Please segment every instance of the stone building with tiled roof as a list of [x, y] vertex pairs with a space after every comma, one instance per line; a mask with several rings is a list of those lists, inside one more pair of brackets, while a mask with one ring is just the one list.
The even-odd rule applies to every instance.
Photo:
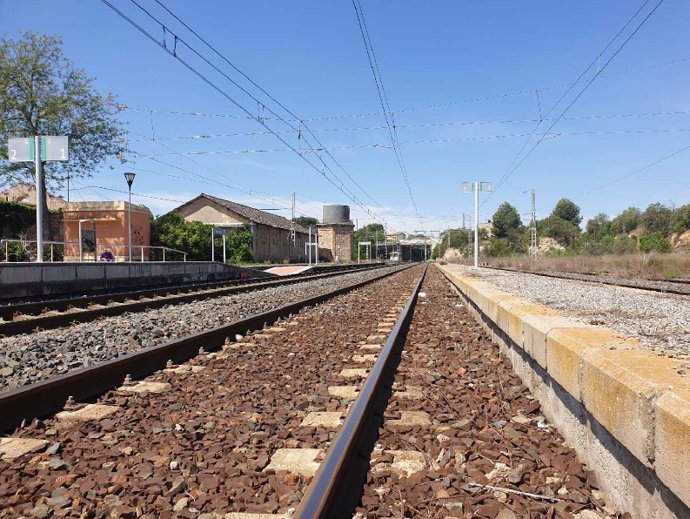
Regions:
[[[252, 231], [253, 241], [252, 245], [254, 261], [261, 262], [266, 261], [278, 263], [289, 261], [297, 262], [305, 260], [305, 245], [308, 241], [308, 230], [300, 225], [294, 224], [288, 219], [265, 211], [203, 193], [173, 210], [186, 220], [191, 221], [198, 221], [219, 228], [231, 230], [244, 225], [249, 225]], [[294, 242], [290, 233], [294, 228]]]

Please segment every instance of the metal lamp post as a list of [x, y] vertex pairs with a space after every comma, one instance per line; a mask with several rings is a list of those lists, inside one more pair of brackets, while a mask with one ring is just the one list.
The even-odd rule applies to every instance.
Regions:
[[135, 173], [129, 172], [125, 172], [124, 175], [128, 185], [128, 249], [128, 254], [129, 262], [133, 261], [132, 260], [132, 234], [131, 211], [131, 188], [135, 177]]

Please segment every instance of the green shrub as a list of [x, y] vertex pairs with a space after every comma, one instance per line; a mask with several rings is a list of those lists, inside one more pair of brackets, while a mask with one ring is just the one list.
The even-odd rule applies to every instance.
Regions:
[[645, 253], [654, 252], [668, 253], [672, 251], [671, 243], [660, 233], [651, 233], [640, 238], [640, 250]]

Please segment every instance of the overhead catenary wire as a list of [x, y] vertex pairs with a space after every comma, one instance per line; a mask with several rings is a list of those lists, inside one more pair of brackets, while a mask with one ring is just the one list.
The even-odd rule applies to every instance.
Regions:
[[210, 49], [214, 53], [271, 100], [297, 121], [301, 124], [299, 131], [302, 127], [315, 140], [318, 146], [362, 193], [373, 202], [380, 207], [382, 207], [380, 203], [369, 194], [351, 175], [330, 152], [314, 133], [309, 126], [305, 124], [303, 119], [301, 118], [279, 101], [234, 64], [227, 57], [221, 53], [196, 31], [174, 13], [160, 0], [154, 0], [160, 6]]
[[[234, 81], [216, 67], [197, 50], [169, 29], [161, 22], [151, 15], [149, 15], [159, 26], [166, 29], [168, 33], [172, 35], [177, 43], [175, 50], [169, 48], [167, 44], [160, 41], [148, 31], [107, 0], [100, 1], [175, 59], [196, 76], [242, 111], [245, 115], [254, 120], [270, 132], [281, 142], [297, 155], [304, 162], [322, 176], [332, 185], [344, 194], [357, 205], [367, 214], [376, 220], [383, 221], [383, 219], [363, 204], [356, 195], [339, 180], [335, 180], [325, 173], [325, 169], [320, 169], [304, 156], [293, 146], [278, 134], [262, 120], [253, 114], [244, 106], [195, 67], [180, 57], [179, 47], [184, 46], [200, 59], [206, 63], [232, 82]], [[334, 177], [336, 175], [329, 170]], [[145, 11], [143, 7], [138, 7]], [[133, 0], [129, 0], [136, 4]]]
[[407, 171], [406, 165], [400, 148], [394, 123], [392, 124], [390, 119], [393, 115], [386, 93], [382, 78], [364, 16], [360, 1], [358, 0], [352, 0], [353, 5], [370, 67], [375, 83], [377, 92], [392, 145], [396, 158], [399, 167], [411, 201], [420, 223], [421, 228], [424, 229], [423, 218], [418, 208], [411, 185]]
[[[185, 173], [188, 173], [204, 180], [208, 183], [219, 185], [223, 187], [242, 192], [252, 197], [273, 203], [275, 205], [279, 204], [276, 200], [262, 196], [261, 196], [252, 190], [244, 187], [240, 184], [237, 186], [228, 185], [200, 174], [194, 171], [162, 161], [151, 155], [132, 150], [132, 153], [155, 162], [161, 165], [178, 170]], [[299, 211], [295, 211], [302, 216], [312, 216]], [[284, 204], [280, 209], [289, 210], [291, 209]]]
[[643, 166], [616, 178], [574, 197], [576, 199], [580, 198], [609, 187], [613, 185], [651, 168], [665, 161], [690, 150], [690, 145], [687, 145], [669, 154]]
[[[534, 151], [556, 125], [579, 99], [584, 93], [637, 33], [647, 21], [656, 11], [665, 0], [659, 0], [649, 13], [641, 20], [635, 28], [624, 40], [602, 66], [600, 66], [594, 76], [587, 81], [583, 87], [529, 150], [516, 164], [515, 159], [509, 168], [499, 180], [494, 187], [493, 191], [484, 201], [485, 204], [505, 182], [525, 161]], [[607, 50], [637, 16], [648, 3], [651, 0], [646, 0], [635, 13], [624, 25], [599, 54], [578, 78], [576, 82], [579, 82], [583, 77]], [[547, 113], [546, 116], [564, 99], [565, 93]], [[531, 139], [530, 136], [523, 147], [518, 153], [517, 158], [522, 152]], [[577, 83], [575, 83], [565, 92], [567, 94]], [[540, 124], [539, 122], [535, 128], [536, 130]]]
[[[175, 50], [178, 43], [183, 45], [199, 58], [248, 96], [264, 109], [268, 111], [288, 126], [306, 141], [300, 134], [300, 128], [295, 127], [292, 123], [279, 115], [253, 95], [184, 40], [174, 33], [135, 0], [129, 0], [155, 22], [162, 27], [165, 35], [166, 30], [174, 36]], [[325, 171], [320, 170], [307, 161], [320, 174], [363, 209], [372, 217], [377, 217], [371, 211], [367, 209], [352, 191], [344, 185], [342, 181], [321, 158], [317, 155], [318, 160], [322, 163], [323, 167], [328, 170], [340, 185], [340, 186], [326, 175]], [[236, 106], [244, 111], [246, 116], [258, 122], [286, 145], [291, 147], [284, 139], [280, 138], [278, 133], [265, 124], [265, 118], [255, 116], [248, 110], [242, 106], [238, 102], [226, 95]], [[177, 56], [176, 50], [170, 54], [192, 70], [197, 72]], [[212, 49], [234, 68], [245, 77], [249, 78], [216, 51]], [[170, 53], [164, 39], [162, 46], [154, 37], [157, 43]], [[197, 38], [201, 39], [198, 35], [182, 22]], [[300, 153], [292, 147], [295, 152]], [[205, 44], [209, 44], [202, 39]]]
[[[475, 102], [483, 102], [521, 95], [533, 95], [535, 90], [542, 91], [551, 90], [569, 85], [570, 83], [561, 82], [545, 86], [540, 86], [492, 95], [480, 96], [425, 105], [398, 109], [397, 113], [417, 111], [446, 107]], [[156, 109], [131, 106], [122, 103], [118, 105], [120, 110], [128, 110], [180, 116], [244, 119], [250, 119], [246, 116], [199, 111], [183, 111]], [[655, 69], [690, 61], [690, 56], [684, 56], [640, 67], [631, 68], [606, 74], [600, 74], [597, 80], [622, 76], [636, 72]], [[367, 113], [344, 114], [326, 115], [300, 119], [304, 122], [310, 122], [362, 118], [382, 116], [382, 112], [365, 112]], [[583, 83], [584, 79], [578, 82]]]
[[[94, 189], [107, 191], [124, 194], [129, 194], [129, 191], [115, 189], [103, 186], [94, 185], [90, 185], [73, 189], [73, 191], [84, 190], [94, 190]], [[180, 200], [163, 197], [132, 192], [131, 195], [138, 197], [163, 201], [168, 201], [182, 204], [186, 202]]]
[[[621, 135], [668, 134], [690, 132], [690, 128], [673, 128], [669, 129], [638, 129], [616, 130], [592, 130], [564, 132], [556, 132], [548, 134], [548, 138], [558, 138], [564, 136]], [[520, 133], [518, 134], [505, 134], [482, 136], [441, 138], [433, 139], [424, 139], [398, 142], [404, 145], [412, 145], [457, 142], [469, 142], [528, 137], [530, 133]], [[257, 154], [283, 152], [291, 152], [286, 148], [252, 148], [248, 149], [222, 150], [198, 150], [185, 152], [151, 153], [150, 156], [169, 155], [182, 155], [186, 156], [228, 154]], [[335, 146], [331, 149], [389, 149], [393, 146], [385, 141], [381, 143], [370, 143], [350, 145]], [[300, 152], [305, 154], [319, 152], [319, 148], [315, 150], [304, 149]]]
[[[489, 125], [520, 124], [541, 121], [539, 119], [505, 119], [507, 120], [467, 121], [451, 121], [396, 125], [399, 128], [422, 128]], [[667, 111], [663, 112], [630, 113], [624, 114], [610, 114], [583, 116], [565, 117], [560, 120], [564, 121], [605, 120], [623, 118], [635, 118], [665, 116], [690, 115], [690, 111]], [[155, 141], [168, 140], [204, 140], [217, 138], [238, 137], [253, 137], [270, 135], [270, 132], [261, 131], [257, 132], [242, 132], [207, 134], [198, 134], [167, 136], [156, 136]], [[326, 128], [319, 129], [320, 132], [342, 132], [376, 130], [384, 130], [387, 126], [365, 126], [361, 127]], [[129, 142], [153, 141], [149, 136], [138, 140], [130, 140]], [[277, 131], [282, 134], [291, 133], [288, 131]], [[550, 119], [541, 119], [547, 121]], [[338, 149], [333, 147], [330, 149]]]
[[[226, 185], [200, 175], [196, 172], [189, 172], [194, 175], [226, 187], [244, 192], [257, 199], [270, 202], [275, 204], [279, 203], [275, 199], [275, 195], [250, 188], [236, 181], [231, 179], [207, 165], [192, 158], [189, 155], [179, 151], [164, 143], [158, 142], [159, 139], [146, 138], [146, 136], [133, 132], [129, 132], [142, 137], [145, 141], [153, 142], [169, 150], [171, 154], [180, 156], [210, 171], [221, 178], [235, 185], [236, 187]], [[147, 157], [153, 157], [153, 154], [148, 154]], [[286, 206], [282, 208], [288, 210]], [[138, 152], [133, 152], [140, 155]], [[169, 167], [176, 167], [171, 165]], [[151, 160], [157, 160], [153, 158]], [[305, 216], [303, 213], [299, 213]]]

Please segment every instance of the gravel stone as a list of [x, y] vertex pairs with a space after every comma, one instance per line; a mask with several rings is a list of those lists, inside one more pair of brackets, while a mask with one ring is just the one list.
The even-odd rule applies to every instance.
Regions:
[[592, 325], [603, 325], [611, 328], [623, 335], [637, 338], [643, 348], [661, 351], [670, 351], [690, 355], [690, 299], [686, 296], [651, 292], [642, 290], [567, 279], [559, 279], [536, 276], [531, 274], [484, 269], [472, 271], [453, 264], [452, 268], [477, 277], [503, 291], [515, 294], [539, 304], [559, 310], [566, 316], [576, 321]]
[[337, 277], [307, 281], [289, 285], [273, 287], [184, 304], [170, 305], [157, 309], [102, 318], [96, 321], [30, 334], [0, 338], [0, 391], [5, 391], [113, 358], [129, 352], [153, 346], [174, 339], [216, 327], [308, 297], [316, 296], [361, 280], [374, 278], [386, 270], [398, 270], [398, 266], [369, 271], [349, 273]]

